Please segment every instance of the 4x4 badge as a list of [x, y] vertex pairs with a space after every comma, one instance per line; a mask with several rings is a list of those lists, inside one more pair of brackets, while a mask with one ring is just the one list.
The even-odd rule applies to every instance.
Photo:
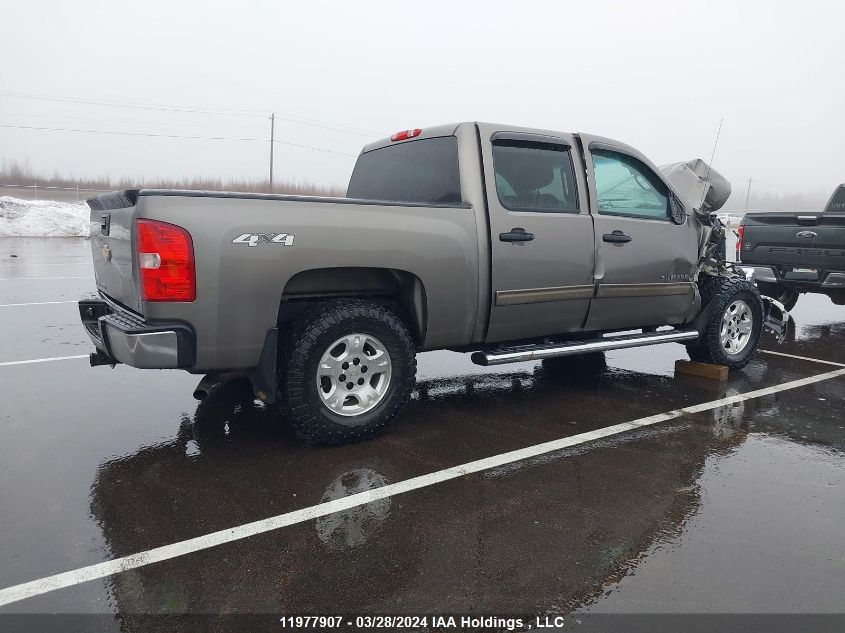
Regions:
[[295, 235], [284, 233], [256, 233], [254, 234], [243, 234], [232, 240], [232, 244], [245, 244], [251, 247], [256, 247], [260, 244], [280, 244], [284, 246], [293, 246]]

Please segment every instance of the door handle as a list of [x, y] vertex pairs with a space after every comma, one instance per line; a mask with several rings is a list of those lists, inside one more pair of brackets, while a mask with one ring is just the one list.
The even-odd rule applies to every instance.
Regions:
[[500, 241], [507, 242], [525, 242], [534, 240], [535, 236], [533, 233], [527, 232], [522, 227], [514, 227], [510, 232], [500, 233], [499, 237]]
[[615, 230], [611, 233], [607, 234], [603, 234], [602, 238], [604, 242], [615, 243], [619, 243], [619, 244], [631, 242], [632, 241], [632, 237], [619, 230]]

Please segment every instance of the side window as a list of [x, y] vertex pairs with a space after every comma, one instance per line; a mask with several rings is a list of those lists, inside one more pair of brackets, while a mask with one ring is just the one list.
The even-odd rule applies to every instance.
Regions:
[[498, 200], [507, 210], [522, 211], [579, 213], [577, 190], [569, 147], [561, 144], [542, 142], [503, 139], [493, 141], [493, 163]]
[[669, 219], [669, 197], [667, 187], [647, 166], [637, 159], [622, 153], [601, 149], [591, 149], [599, 214], [632, 216], [653, 219]]

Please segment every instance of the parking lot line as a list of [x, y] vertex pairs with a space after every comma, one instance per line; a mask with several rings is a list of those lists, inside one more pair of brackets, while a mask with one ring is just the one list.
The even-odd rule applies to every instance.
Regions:
[[0, 281], [21, 281], [44, 280], [57, 280], [80, 279], [93, 279], [93, 276], [64, 276], [60, 277], [42, 277], [26, 278], [10, 277], [0, 278]]
[[24, 306], [47, 305], [60, 304], [77, 303], [77, 301], [68, 300], [66, 301], [58, 301], [36, 302], [22, 303], [4, 304], [0, 304], [0, 307], [20, 307]]
[[79, 262], [65, 262], [59, 263], [55, 262], [41, 263], [43, 262], [33, 263], [14, 263], [0, 264], [0, 268], [23, 267], [35, 267], [58, 266], [81, 265], [92, 266], [92, 261], [81, 261]]
[[794, 359], [807, 361], [841, 367], [845, 367], [845, 363], [839, 363], [837, 362], [802, 356], [769, 350], [760, 349], [757, 351], [767, 354], [790, 358]]
[[6, 366], [21, 365], [39, 363], [57, 361], [75, 359], [89, 358], [88, 354], [80, 355], [35, 359], [0, 362], [0, 367]]
[[677, 418], [777, 393], [844, 376], [845, 367], [829, 372], [650, 416], [492, 456], [312, 506], [115, 559], [20, 584], [0, 590], [0, 606], [136, 568], [179, 557], [314, 519], [479, 472], [499, 467], [600, 439], [625, 433]]

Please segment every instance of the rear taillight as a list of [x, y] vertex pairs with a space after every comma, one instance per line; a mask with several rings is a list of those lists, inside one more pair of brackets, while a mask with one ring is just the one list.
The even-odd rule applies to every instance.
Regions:
[[194, 257], [191, 235], [184, 229], [175, 225], [148, 219], [137, 219], [136, 224], [136, 248], [142, 300], [150, 302], [189, 302], [196, 300], [196, 287]]
[[406, 140], [412, 138], [419, 136], [422, 130], [418, 128], [416, 129], [408, 130], [404, 130], [391, 135], [390, 140], [393, 142]]
[[735, 260], [740, 263], [741, 260], [741, 252], [743, 247], [744, 233], [744, 226], [739, 226], [736, 232], [737, 237], [736, 246], [736, 255]]

